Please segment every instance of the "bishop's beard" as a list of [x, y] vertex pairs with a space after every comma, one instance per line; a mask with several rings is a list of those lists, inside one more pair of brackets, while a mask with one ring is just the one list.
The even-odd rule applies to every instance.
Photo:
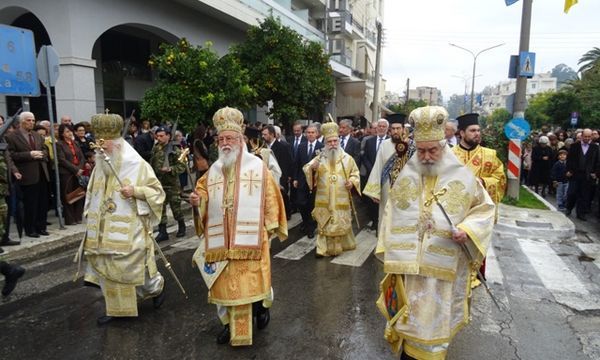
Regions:
[[436, 161], [430, 160], [423, 160], [418, 162], [419, 165], [418, 165], [420, 173], [424, 176], [438, 176], [440, 172], [439, 170], [440, 168], [441, 162], [440, 160]]
[[223, 164], [224, 168], [229, 168], [234, 165], [240, 153], [240, 147], [230, 147], [232, 148], [228, 151], [227, 151], [221, 148], [218, 149], [219, 155], [219, 159]]

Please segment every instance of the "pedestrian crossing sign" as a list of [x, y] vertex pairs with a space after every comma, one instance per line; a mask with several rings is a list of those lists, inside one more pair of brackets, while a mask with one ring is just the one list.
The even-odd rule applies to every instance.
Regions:
[[518, 77], [526, 77], [530, 78], [534, 76], [535, 70], [535, 53], [523, 51], [524, 52], [520, 52], [519, 59], [519, 68]]

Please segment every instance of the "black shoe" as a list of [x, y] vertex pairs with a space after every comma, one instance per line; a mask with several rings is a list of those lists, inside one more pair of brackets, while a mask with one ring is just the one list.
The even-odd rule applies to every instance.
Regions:
[[35, 238], [39, 238], [40, 236], [39, 234], [34, 232], [35, 233], [26, 233], [26, 236], [29, 237]]
[[166, 295], [164, 288], [163, 289], [160, 294], [154, 297], [153, 298], [153, 305], [155, 309], [159, 309], [163, 303], [165, 299]]
[[23, 276], [26, 270], [22, 267], [17, 265], [13, 265], [10, 270], [8, 274], [5, 275], [5, 284], [2, 290], [2, 296], [8, 296], [14, 290], [17, 284], [19, 278]]
[[567, 216], [570, 216], [572, 212], [572, 209], [568, 209], [565, 211], [565, 215]]
[[103, 326], [107, 324], [113, 320], [114, 318], [114, 317], [104, 315], [106, 316], [101, 316], [97, 318], [97, 325], [99, 326]]
[[229, 342], [230, 340], [231, 335], [230, 334], [230, 329], [229, 325], [225, 325], [222, 331], [218, 334], [216, 338], [217, 344], [225, 344]]
[[260, 331], [261, 330], [267, 327], [267, 326], [270, 321], [270, 313], [268, 308], [264, 308], [260, 304], [257, 316], [257, 327]]
[[49, 236], [50, 234], [45, 230], [41, 230], [37, 232], [40, 233], [38, 234], [45, 236]]
[[94, 283], [88, 281], [84, 281], [83, 285], [87, 287], [92, 287], [100, 289], [100, 286]]
[[159, 232], [155, 239], [158, 242], [165, 241], [169, 239], [169, 236], [166, 229], [166, 224], [160, 224], [159, 227]]
[[315, 231], [313, 230], [307, 232], [307, 236], [309, 239], [313, 239], [315, 235]]
[[315, 253], [315, 258], [319, 258], [317, 259], [322, 258], [325, 256], [320, 254], [316, 252]]
[[184, 237], [186, 234], [186, 228], [185, 221], [183, 220], [179, 220], [178, 223], [178, 230], [176, 234], [176, 237], [179, 238]]
[[0, 243], [0, 245], [5, 246], [14, 246], [22, 244], [19, 242], [21, 241], [15, 241], [8, 238], [7, 239], [3, 239]]

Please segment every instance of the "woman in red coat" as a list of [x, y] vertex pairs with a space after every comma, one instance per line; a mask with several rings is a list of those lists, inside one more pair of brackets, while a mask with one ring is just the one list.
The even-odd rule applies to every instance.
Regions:
[[57, 152], [60, 182], [61, 199], [63, 204], [63, 212], [66, 225], [81, 224], [84, 202], [83, 198], [71, 204], [67, 204], [66, 195], [76, 189], [79, 185], [78, 177], [82, 175], [86, 160], [82, 151], [75, 140], [73, 135], [72, 126], [65, 124], [61, 124], [58, 131]]

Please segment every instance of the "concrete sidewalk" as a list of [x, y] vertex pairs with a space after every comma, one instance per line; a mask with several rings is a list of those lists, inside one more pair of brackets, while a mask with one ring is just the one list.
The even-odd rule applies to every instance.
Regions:
[[[85, 231], [85, 224], [72, 225], [66, 226], [62, 229], [59, 228], [59, 220], [54, 211], [54, 210], [48, 212], [48, 225], [47, 230], [50, 235], [37, 238], [33, 238], [27, 237], [24, 232], [21, 239], [19, 239], [15, 223], [11, 224], [10, 233], [10, 239], [14, 241], [21, 241], [21, 245], [11, 246], [1, 246], [4, 251], [0, 256], [1, 260], [10, 262], [25, 263], [70, 249], [75, 249], [83, 238]], [[188, 232], [192, 230], [191, 205], [183, 200], [181, 205], [184, 212]], [[174, 234], [177, 230], [177, 225], [169, 208], [167, 208], [168, 218], [168, 230], [171, 239], [175, 239]], [[157, 233], [157, 227], [153, 230]]]

